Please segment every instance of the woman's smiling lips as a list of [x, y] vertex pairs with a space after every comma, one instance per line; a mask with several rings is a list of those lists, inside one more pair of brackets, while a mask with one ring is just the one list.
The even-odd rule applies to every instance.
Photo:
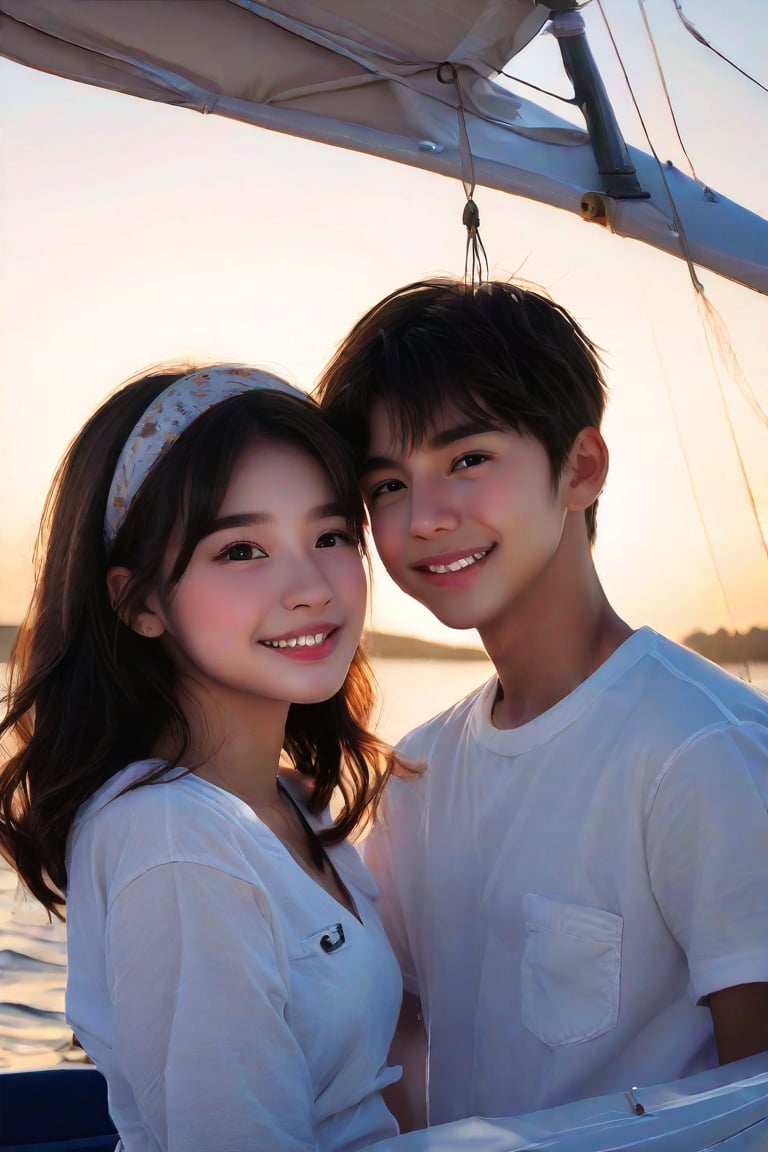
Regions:
[[481, 564], [493, 549], [495, 545], [473, 550], [459, 551], [426, 558], [411, 566], [414, 570], [430, 578], [430, 582], [445, 584], [465, 583], [470, 577], [471, 572]]
[[294, 659], [311, 662], [325, 658], [334, 648], [336, 635], [340, 629], [339, 625], [326, 622], [317, 622], [270, 639], [259, 641], [260, 645]]

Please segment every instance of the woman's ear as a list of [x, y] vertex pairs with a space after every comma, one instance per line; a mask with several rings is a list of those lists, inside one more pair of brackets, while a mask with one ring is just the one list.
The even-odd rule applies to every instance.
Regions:
[[119, 607], [121, 597], [124, 589], [132, 574], [130, 569], [116, 565], [108, 570], [106, 579], [110, 602], [122, 621], [129, 627], [138, 634], [150, 638], [160, 637], [165, 631], [165, 625], [156, 612], [147, 607], [127, 613]]
[[564, 471], [565, 486], [564, 495], [567, 508], [571, 511], [578, 511], [588, 509], [600, 495], [607, 477], [609, 462], [609, 456], [607, 446], [600, 432], [592, 427], [585, 427], [576, 437], [570, 450]]

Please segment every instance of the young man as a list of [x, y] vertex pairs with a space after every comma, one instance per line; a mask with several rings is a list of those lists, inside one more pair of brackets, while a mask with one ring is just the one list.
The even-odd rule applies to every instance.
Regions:
[[419, 998], [428, 1040], [428, 1117], [431, 1125], [473, 1115], [513, 1114], [679, 1077], [768, 1049], [768, 706], [765, 696], [645, 627], [634, 632], [609, 605], [592, 562], [596, 506], [609, 463], [600, 430], [606, 392], [594, 346], [564, 309], [533, 291], [501, 282], [473, 289], [448, 279], [406, 286], [372, 309], [354, 328], [320, 381], [321, 404], [355, 450], [377, 550], [394, 581], [452, 628], [477, 628], [497, 672], [491, 682], [402, 740], [400, 752], [426, 766], [419, 776], [393, 780], [364, 854], [381, 888], [384, 915], [410, 992]]

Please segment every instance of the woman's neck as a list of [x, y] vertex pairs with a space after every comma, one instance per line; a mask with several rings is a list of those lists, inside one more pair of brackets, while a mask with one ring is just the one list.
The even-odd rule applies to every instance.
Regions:
[[[251, 697], [216, 699], [208, 692], [202, 693], [194, 687], [185, 689], [181, 704], [190, 732], [190, 740], [184, 754], [184, 766], [193, 770], [196, 775], [230, 791], [251, 803], [266, 803], [274, 800], [276, 795], [276, 779], [285, 737], [285, 729], [289, 705], [275, 701], [255, 700]], [[169, 754], [169, 734], [164, 734], [153, 751], [157, 755]]]

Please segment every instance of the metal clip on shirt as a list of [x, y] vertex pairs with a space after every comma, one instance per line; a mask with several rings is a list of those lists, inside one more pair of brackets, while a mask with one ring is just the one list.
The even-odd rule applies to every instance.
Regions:
[[341, 923], [337, 923], [324, 934], [320, 940], [320, 946], [325, 953], [333, 953], [343, 946], [345, 942], [345, 934]]

